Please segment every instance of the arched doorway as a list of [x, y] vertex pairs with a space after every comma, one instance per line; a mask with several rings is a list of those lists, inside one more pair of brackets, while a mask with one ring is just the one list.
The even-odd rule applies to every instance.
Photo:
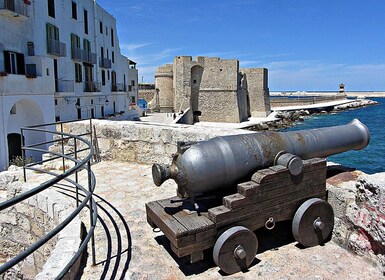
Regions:
[[[28, 126], [44, 124], [45, 120], [43, 112], [38, 104], [32, 99], [23, 98], [13, 104], [12, 108], [8, 116], [7, 129], [6, 133], [7, 137], [8, 163], [15, 156], [22, 156], [21, 147], [21, 143], [22, 139], [20, 133], [21, 127], [28, 127]], [[42, 143], [50, 140], [52, 136], [44, 133], [31, 131], [25, 131], [23, 134], [25, 142], [26, 145], [31, 144]], [[30, 151], [26, 153], [26, 157], [31, 157], [35, 160], [41, 160], [42, 154], [41, 152], [36, 152]], [[48, 148], [46, 147], [40, 146], [37, 148]]]
[[9, 162], [17, 157], [22, 156], [22, 151], [21, 147], [22, 145], [22, 141], [21, 134], [15, 133], [11, 133], [7, 135], [8, 150], [8, 154]]
[[203, 67], [199, 65], [196, 65], [191, 68], [191, 98], [190, 102], [192, 111], [195, 112], [200, 110], [199, 107], [199, 94], [202, 76], [203, 74]]

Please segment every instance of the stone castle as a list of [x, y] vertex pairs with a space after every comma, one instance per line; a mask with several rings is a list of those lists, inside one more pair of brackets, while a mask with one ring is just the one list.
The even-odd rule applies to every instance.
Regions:
[[155, 83], [156, 91], [155, 98], [160, 112], [186, 112], [186, 110], [191, 112], [187, 118], [187, 123], [194, 123], [199, 115], [201, 121], [212, 122], [229, 122], [238, 123], [248, 119], [250, 117], [266, 117], [270, 112], [270, 105], [268, 83], [268, 70], [264, 68], [240, 68], [238, 59], [224, 59], [208, 57], [196, 57], [194, 62], [191, 56], [176, 56], [173, 63], [158, 67], [155, 76]]

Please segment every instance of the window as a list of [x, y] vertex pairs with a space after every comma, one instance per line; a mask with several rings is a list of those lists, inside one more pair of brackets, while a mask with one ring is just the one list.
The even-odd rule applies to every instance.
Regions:
[[59, 29], [55, 26], [51, 24], [47, 23], [46, 27], [47, 33], [47, 40], [52, 40], [59, 41]]
[[75, 82], [77, 83], [81, 83], [82, 81], [82, 65], [78, 63], [75, 63]]
[[102, 85], [104, 86], [106, 84], [105, 77], [105, 71], [103, 70], [101, 71], [102, 77]]
[[99, 23], [99, 25], [100, 33], [103, 34], [103, 24], [101, 20]]
[[47, 0], [48, 2], [48, 15], [53, 18], [55, 18], [55, 4], [54, 0]]
[[109, 59], [109, 51], [110, 50], [106, 49], [107, 59]]
[[72, 1], [72, 18], [76, 20], [77, 20], [77, 5], [76, 3]]
[[111, 45], [114, 46], [114, 31], [111, 27]]
[[80, 37], [74, 34], [71, 34], [71, 48], [80, 48]]
[[107, 72], [108, 80], [110, 80], [110, 71], [108, 70]]
[[104, 58], [104, 49], [105, 48], [101, 47], [101, 57]]
[[115, 63], [115, 60], [114, 51], [112, 51], [112, 63]]
[[131, 82], [132, 87], [133, 86], [135, 86], [135, 81], [133, 79]]
[[14, 74], [25, 74], [25, 70], [24, 55], [20, 53], [12, 52], [8, 51], [4, 51], [4, 62], [5, 70], [7, 73]]
[[86, 10], [84, 10], [84, 30], [85, 34], [88, 34], [88, 11]]
[[91, 44], [89, 40], [85, 39], [83, 41], [83, 49], [88, 52], [91, 52]]
[[106, 32], [105, 32], [108, 37], [108, 30], [107, 25], [105, 28]]
[[55, 100], [55, 106], [59, 105], [58, 104], [58, 100], [56, 98]]

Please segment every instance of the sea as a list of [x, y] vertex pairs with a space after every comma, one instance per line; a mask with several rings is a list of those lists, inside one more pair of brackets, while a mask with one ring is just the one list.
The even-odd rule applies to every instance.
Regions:
[[385, 172], [385, 98], [370, 98], [368, 99], [376, 101], [380, 104], [345, 111], [328, 114], [318, 115], [312, 115], [306, 118], [303, 122], [299, 122], [294, 126], [284, 130], [285, 131], [291, 131], [317, 128], [341, 125], [347, 124], [351, 121], [356, 118], [358, 119], [367, 126], [370, 132], [370, 143], [365, 149], [357, 151], [350, 151], [328, 157], [328, 161], [338, 163], [344, 166], [351, 167], [362, 171], [368, 174], [372, 174], [381, 172]]

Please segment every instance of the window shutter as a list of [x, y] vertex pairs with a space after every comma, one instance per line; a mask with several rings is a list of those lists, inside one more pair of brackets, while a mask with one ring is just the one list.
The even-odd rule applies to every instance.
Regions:
[[5, 70], [8, 74], [9, 73], [11, 72], [10, 65], [10, 56], [9, 51], [4, 51], [4, 58]]
[[24, 54], [18, 53], [16, 54], [17, 62], [17, 69], [18, 73], [16, 74], [25, 74], [25, 67], [24, 58]]

